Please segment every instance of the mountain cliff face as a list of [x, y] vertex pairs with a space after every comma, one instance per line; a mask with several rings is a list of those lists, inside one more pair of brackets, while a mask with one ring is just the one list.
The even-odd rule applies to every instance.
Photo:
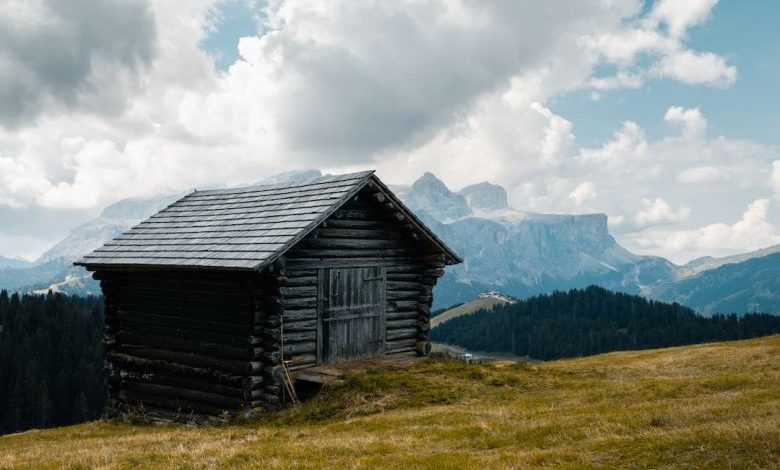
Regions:
[[414, 183], [403, 197], [405, 203], [413, 210], [464, 259], [464, 263], [449, 269], [437, 288], [435, 299], [438, 307], [467, 300], [477, 291], [494, 288], [511, 295], [522, 296], [594, 284], [638, 294], [648, 284], [655, 284], [672, 270], [672, 264], [665, 260], [634, 255], [618, 244], [608, 231], [606, 214], [570, 215], [537, 214], [518, 211], [508, 206], [505, 188], [488, 183], [473, 184], [455, 194], [429, 172]]
[[[704, 313], [760, 311], [780, 313], [780, 245], [749, 253], [722, 258], [700, 258], [680, 267], [661, 257], [635, 255], [618, 244], [608, 231], [607, 218], [604, 214], [570, 215], [539, 214], [517, 211], [507, 205], [505, 191], [500, 186], [482, 183], [464, 188], [456, 194], [430, 174], [425, 174], [423, 184], [414, 183], [401, 197], [439, 235], [464, 258], [464, 263], [449, 269], [436, 287], [435, 308], [469, 300], [482, 291], [496, 289], [507, 294], [521, 297], [596, 284], [613, 290], [643, 295], [658, 300], [681, 303]], [[458, 195], [463, 196], [469, 210], [460, 208]]]
[[450, 191], [443, 182], [430, 173], [426, 173], [416, 181], [407, 192], [399, 195], [412, 210], [418, 213], [425, 212], [438, 221], [449, 222], [471, 215], [471, 210], [464, 196]]
[[506, 191], [503, 187], [486, 182], [468, 186], [457, 192], [465, 197], [467, 205], [475, 212], [486, 211], [496, 211], [508, 208]]

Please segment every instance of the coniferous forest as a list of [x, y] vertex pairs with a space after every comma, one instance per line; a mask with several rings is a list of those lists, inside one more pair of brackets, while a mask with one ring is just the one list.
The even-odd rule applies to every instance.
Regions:
[[28, 429], [66, 425], [92, 419], [101, 415], [104, 403], [104, 391], [102, 345], [103, 319], [102, 298], [95, 297], [79, 298], [60, 294], [30, 295], [9, 294], [5, 291], [0, 291], [0, 434]]
[[639, 296], [612, 292], [596, 286], [536, 296], [513, 304], [480, 311], [450, 320], [431, 330], [431, 340], [457, 345], [475, 351], [505, 353], [545, 360], [591, 355], [612, 351], [657, 348], [707, 342], [743, 339], [772, 334], [780, 332], [780, 316], [761, 314], [700, 316], [687, 307], [648, 300]]

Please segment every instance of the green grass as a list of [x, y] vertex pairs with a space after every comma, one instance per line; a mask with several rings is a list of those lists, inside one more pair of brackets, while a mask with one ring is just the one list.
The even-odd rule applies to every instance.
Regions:
[[117, 422], [98, 422], [0, 437], [0, 467], [43, 468], [362, 468], [517, 468], [540, 467], [571, 468], [780, 468], [780, 335], [761, 339], [638, 352], [620, 352], [586, 358], [534, 364], [468, 365], [462, 363], [425, 361], [404, 370], [373, 370], [348, 377], [344, 384], [334, 385], [304, 405], [272, 415], [212, 426], [142, 425]]

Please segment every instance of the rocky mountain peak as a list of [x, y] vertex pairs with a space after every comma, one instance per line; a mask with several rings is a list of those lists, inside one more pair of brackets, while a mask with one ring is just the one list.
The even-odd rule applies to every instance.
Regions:
[[504, 209], [508, 207], [506, 190], [501, 186], [486, 182], [482, 182], [477, 184], [471, 185], [463, 188], [458, 193], [466, 198], [467, 203], [472, 210], [492, 211]]
[[444, 183], [431, 173], [426, 172], [417, 180], [413, 184], [406, 196], [406, 202], [412, 210], [426, 212], [439, 221], [450, 221], [471, 215], [471, 211], [464, 196], [450, 191]]

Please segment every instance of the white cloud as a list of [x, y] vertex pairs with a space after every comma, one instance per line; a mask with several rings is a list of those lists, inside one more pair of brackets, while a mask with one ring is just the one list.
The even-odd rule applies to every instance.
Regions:
[[718, 0], [660, 0], [655, 3], [650, 16], [654, 20], [666, 23], [672, 36], [680, 36], [685, 34], [689, 28], [703, 23], [710, 17], [711, 11], [718, 2]]
[[612, 139], [599, 148], [584, 148], [580, 150], [579, 158], [586, 162], [601, 163], [611, 166], [620, 165], [625, 165], [634, 160], [641, 159], [646, 155], [648, 144], [646, 140], [644, 132], [639, 125], [631, 121], [625, 121], [622, 128], [613, 135]]
[[772, 223], [767, 220], [770, 204], [768, 199], [758, 199], [750, 203], [740, 219], [731, 225], [724, 223], [715, 223], [688, 230], [647, 232], [634, 235], [630, 240], [632, 245], [648, 252], [663, 253], [680, 263], [703, 255], [724, 255], [755, 250], [775, 244], [780, 243], [780, 232]]
[[634, 216], [634, 222], [636, 226], [642, 228], [654, 225], [675, 224], [687, 220], [690, 215], [690, 208], [682, 207], [676, 211], [664, 200], [660, 198], [653, 199], [655, 200], [645, 199], [641, 200], [644, 208]]
[[597, 194], [595, 188], [595, 184], [589, 181], [586, 181], [576, 186], [574, 190], [570, 192], [569, 197], [577, 206], [581, 206], [582, 204], [595, 198]]
[[780, 200], [780, 160], [775, 160], [772, 165], [772, 170], [770, 178], [770, 181], [773, 186], [775, 193], [775, 197]]
[[693, 85], [706, 84], [723, 87], [733, 84], [737, 79], [737, 71], [735, 67], [727, 64], [724, 58], [709, 52], [700, 53], [688, 50], [682, 50], [671, 53], [662, 58], [652, 71], [657, 75], [671, 78], [684, 83]]
[[683, 131], [683, 135], [686, 139], [693, 140], [703, 138], [706, 131], [707, 122], [698, 108], [689, 109], [685, 109], [681, 107], [673, 106], [667, 110], [664, 118], [667, 122], [681, 125]]
[[689, 184], [703, 184], [729, 180], [729, 174], [719, 168], [712, 166], [700, 166], [686, 169], [679, 173], [676, 178], [678, 182]]
[[43, 192], [49, 189], [52, 186], [42, 173], [40, 169], [34, 163], [25, 161], [18, 161], [12, 158], [0, 156], [0, 204], [12, 207], [22, 207], [35, 201], [38, 196]]

